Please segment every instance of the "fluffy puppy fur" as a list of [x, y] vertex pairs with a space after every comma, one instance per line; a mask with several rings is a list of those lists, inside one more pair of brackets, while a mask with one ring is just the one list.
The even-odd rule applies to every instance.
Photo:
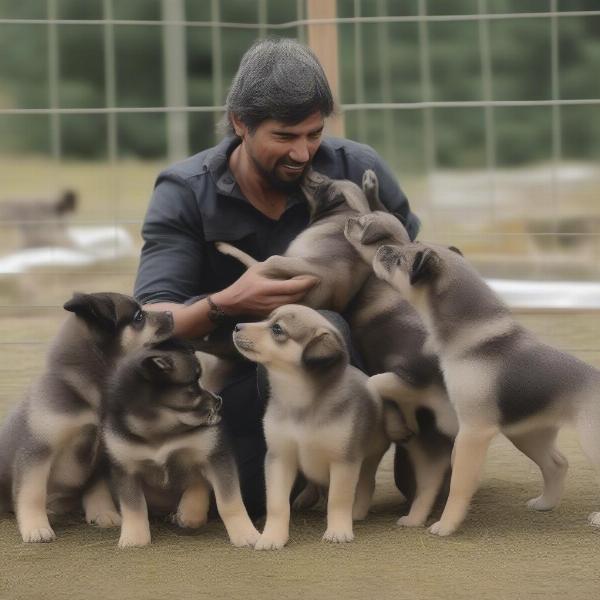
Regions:
[[116, 293], [76, 294], [63, 307], [72, 314], [65, 322], [49, 348], [46, 371], [34, 381], [22, 402], [7, 417], [0, 431], [0, 499], [3, 510], [14, 510], [22, 537], [24, 542], [44, 542], [56, 538], [47, 516], [47, 507], [56, 512], [77, 503], [82, 493], [86, 520], [101, 526], [113, 526], [120, 522], [105, 479], [98, 472], [92, 477], [101, 454], [98, 433], [101, 399], [106, 378], [118, 358], [140, 347], [166, 339], [172, 334], [173, 322], [171, 313], [147, 312], [131, 297]]
[[190, 346], [172, 340], [166, 343], [140, 351], [121, 360], [109, 382], [104, 409], [103, 438], [113, 465], [113, 477], [121, 509], [122, 523], [119, 547], [144, 546], [151, 542], [148, 511], [174, 511], [172, 520], [181, 527], [197, 528], [207, 522], [210, 488], [214, 489], [217, 507], [233, 545], [238, 546], [254, 545], [259, 535], [248, 516], [241, 497], [236, 463], [219, 414], [221, 399], [200, 386], [201, 367]]
[[264, 530], [255, 549], [279, 549], [285, 545], [289, 537], [290, 493], [299, 469], [309, 480], [328, 489], [327, 528], [324, 535], [325, 541], [348, 542], [354, 538], [352, 520], [366, 517], [374, 489], [376, 469], [389, 443], [383, 429], [381, 401], [370, 386], [366, 375], [349, 364], [347, 351], [340, 333], [319, 313], [305, 306], [287, 305], [276, 309], [266, 321], [237, 325], [233, 338], [237, 349], [249, 359], [264, 365], [267, 371], [270, 393], [264, 421], [264, 430], [268, 449], [265, 464], [267, 491], [267, 518]]
[[[378, 250], [373, 263], [375, 273], [390, 284], [417, 309], [427, 328], [439, 358], [447, 389], [458, 418], [459, 428], [454, 447], [453, 467], [449, 497], [440, 520], [430, 527], [430, 532], [442, 536], [452, 534], [463, 522], [476, 487], [489, 443], [500, 431], [520, 450], [538, 465], [543, 475], [544, 485], [542, 494], [528, 502], [530, 509], [550, 510], [558, 504], [562, 495], [568, 462], [554, 444], [560, 427], [568, 422], [574, 424], [578, 431], [583, 449], [596, 468], [600, 471], [600, 372], [587, 364], [542, 342], [514, 320], [507, 306], [500, 300], [462, 256], [448, 249], [428, 244], [415, 243], [402, 246], [383, 246]], [[593, 512], [588, 519], [592, 525], [600, 526], [600, 512]]]

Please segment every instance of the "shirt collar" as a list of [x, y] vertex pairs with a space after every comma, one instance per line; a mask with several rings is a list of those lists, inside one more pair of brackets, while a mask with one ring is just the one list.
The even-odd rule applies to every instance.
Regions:
[[[206, 166], [211, 173], [218, 193], [227, 196], [234, 197], [247, 202], [247, 200], [241, 191], [229, 166], [229, 158], [234, 150], [242, 141], [236, 136], [229, 136], [224, 139], [214, 148], [214, 152], [206, 160]], [[286, 208], [287, 208], [306, 201], [300, 189], [297, 189], [289, 194], [287, 200]]]
[[[213, 179], [217, 194], [211, 200], [207, 200], [202, 206], [204, 233], [206, 241], [225, 240], [233, 241], [253, 232], [253, 225], [246, 220], [240, 218], [239, 205], [234, 199], [242, 201], [255, 210], [242, 193], [229, 167], [229, 158], [231, 154], [240, 143], [240, 138], [231, 135], [220, 142], [205, 160], [204, 167]], [[294, 206], [307, 203], [303, 194], [299, 188], [287, 196], [286, 211]]]

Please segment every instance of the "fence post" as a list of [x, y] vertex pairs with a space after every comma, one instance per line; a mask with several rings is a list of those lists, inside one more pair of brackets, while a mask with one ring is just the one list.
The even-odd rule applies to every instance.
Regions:
[[[337, 23], [308, 23], [308, 43], [319, 59], [327, 77], [337, 105], [341, 104], [339, 89], [338, 36], [337, 36]], [[336, 0], [307, 0], [307, 16], [309, 20], [318, 19], [336, 19]], [[344, 118], [342, 114], [336, 114], [329, 119], [327, 125], [327, 132], [332, 135], [344, 137]]]

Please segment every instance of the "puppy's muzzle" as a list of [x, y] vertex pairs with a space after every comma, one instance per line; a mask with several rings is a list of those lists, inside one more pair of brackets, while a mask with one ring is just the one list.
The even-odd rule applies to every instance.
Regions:
[[232, 337], [235, 345], [238, 349], [251, 351], [254, 349], [254, 345], [252, 341], [243, 335], [243, 329], [247, 326], [243, 323], [239, 323], [235, 325]]

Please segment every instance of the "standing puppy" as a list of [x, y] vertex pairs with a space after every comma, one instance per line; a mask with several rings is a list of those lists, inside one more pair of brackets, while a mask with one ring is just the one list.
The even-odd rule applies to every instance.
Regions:
[[367, 376], [349, 364], [347, 352], [342, 337], [326, 318], [308, 307], [297, 305], [286, 305], [275, 310], [266, 321], [237, 325], [233, 335], [235, 345], [244, 356], [265, 366], [268, 376], [270, 395], [264, 419], [264, 430], [268, 448], [265, 464], [267, 492], [267, 518], [265, 528], [255, 549], [281, 549], [289, 538], [290, 493], [299, 469], [312, 482], [329, 488], [325, 540], [335, 542], [350, 542], [353, 538], [352, 520], [366, 517], [374, 489], [376, 469], [389, 443], [383, 431], [381, 401], [369, 385]]
[[[577, 427], [584, 450], [596, 468], [600, 470], [600, 372], [579, 360], [541, 342], [514, 320], [509, 310], [461, 255], [448, 249], [427, 244], [415, 243], [403, 246], [384, 246], [379, 249], [373, 263], [375, 273], [399, 291], [420, 313], [437, 351], [450, 399], [456, 410], [460, 429], [455, 441], [450, 494], [440, 521], [431, 526], [430, 532], [442, 536], [452, 534], [464, 520], [471, 498], [476, 490], [486, 451], [493, 437], [500, 431], [520, 450], [539, 466], [544, 480], [543, 494], [527, 502], [530, 509], [550, 510], [560, 502], [568, 463], [555, 444], [558, 431], [563, 424], [571, 422]], [[600, 526], [600, 511], [589, 516], [591, 525]]]
[[222, 400], [199, 386], [200, 365], [191, 348], [173, 340], [149, 349], [143, 349], [121, 361], [109, 382], [104, 409], [103, 437], [114, 466], [113, 472], [121, 508], [122, 524], [119, 547], [146, 546], [151, 540], [147, 509], [175, 510], [173, 519], [179, 526], [197, 528], [207, 521], [210, 487], [214, 488], [217, 506], [232, 543], [236, 546], [254, 545], [259, 535], [248, 516], [241, 497], [236, 464], [218, 413]]
[[6, 419], [0, 431], [0, 498], [3, 510], [15, 510], [20, 532], [24, 542], [46, 542], [56, 538], [47, 517], [47, 505], [61, 505], [80, 496], [84, 487], [83, 504], [87, 521], [102, 526], [116, 525], [120, 520], [104, 478], [90, 479], [99, 455], [99, 439], [100, 403], [106, 378], [118, 358], [144, 345], [164, 340], [172, 334], [173, 322], [171, 313], [147, 312], [131, 297], [115, 293], [77, 294], [63, 306], [72, 314], [64, 323], [49, 349], [46, 372], [33, 382], [25, 398]]

